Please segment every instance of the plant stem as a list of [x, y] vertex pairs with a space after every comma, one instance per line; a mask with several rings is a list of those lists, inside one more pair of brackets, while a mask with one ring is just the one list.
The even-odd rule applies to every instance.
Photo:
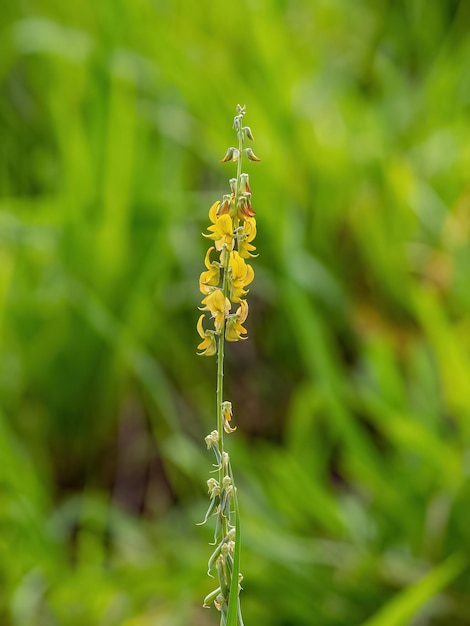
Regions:
[[[231, 624], [234, 620], [243, 625], [238, 595], [239, 547], [239, 524], [238, 505], [231, 466], [225, 466], [224, 443], [224, 417], [223, 413], [224, 391], [224, 363], [226, 311], [224, 315], [224, 322], [218, 339], [217, 354], [217, 385], [216, 392], [217, 414], [218, 447], [221, 460], [219, 471], [219, 483], [222, 487], [225, 475], [229, 475], [232, 481], [233, 494], [236, 517], [236, 544], [234, 579], [230, 582], [229, 601], [232, 610], [226, 605], [221, 610], [221, 626], [227, 623], [228, 613], [232, 613]], [[239, 153], [237, 165], [237, 173], [235, 189], [235, 204], [237, 208], [240, 191], [242, 167], [243, 144], [242, 115], [239, 115], [238, 144]], [[223, 274], [222, 291], [225, 303], [229, 293], [229, 283], [228, 278], [230, 263], [230, 250], [224, 249]], [[227, 516], [219, 510], [222, 538], [227, 537], [230, 527], [230, 509]], [[238, 227], [239, 221], [235, 215], [233, 227], [235, 232]], [[236, 605], [230, 597], [234, 594], [236, 595]]]
[[[219, 484], [222, 486], [225, 473], [224, 463], [223, 462], [224, 444], [223, 409], [222, 411], [224, 391], [224, 359], [225, 337], [225, 314], [224, 321], [218, 340], [217, 365], [217, 386], [216, 391], [217, 415], [218, 447], [222, 461], [219, 470]], [[224, 298], [224, 302], [228, 295], [228, 275], [229, 261], [230, 257], [228, 252], [224, 261], [223, 272], [223, 281], [222, 290]], [[226, 536], [228, 532], [228, 521], [224, 515], [221, 515], [222, 527], [222, 537]]]
[[[224, 314], [224, 323], [218, 341], [217, 364], [217, 386], [216, 391], [217, 413], [217, 428], [219, 437], [218, 444], [220, 454], [222, 455], [224, 451], [224, 436], [223, 413], [222, 409], [223, 401], [224, 365], [225, 331], [226, 317]], [[235, 191], [235, 206], [238, 206], [242, 168], [243, 142], [242, 119], [242, 115], [239, 115], [239, 125], [237, 133], [239, 154], [237, 165], [237, 171]], [[222, 290], [224, 299], [228, 297], [228, 276], [230, 256], [229, 251], [226, 251], [223, 268], [223, 279]], [[219, 473], [219, 481], [221, 486], [224, 476], [224, 469], [222, 464]], [[227, 532], [227, 522], [224, 517], [223, 524], [224, 536]], [[234, 230], [238, 227], [238, 219], [235, 217]]]

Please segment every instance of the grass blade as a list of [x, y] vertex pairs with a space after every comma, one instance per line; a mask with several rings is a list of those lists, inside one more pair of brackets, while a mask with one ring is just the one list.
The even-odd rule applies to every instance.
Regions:
[[461, 573], [466, 565], [466, 561], [461, 554], [454, 554], [434, 569], [417, 583], [401, 592], [362, 625], [365, 626], [409, 626], [411, 620], [425, 604], [429, 600], [443, 589]]

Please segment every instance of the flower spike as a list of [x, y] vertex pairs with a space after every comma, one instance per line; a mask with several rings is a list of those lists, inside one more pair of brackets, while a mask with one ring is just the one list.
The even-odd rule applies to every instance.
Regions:
[[[231, 622], [243, 626], [239, 595], [241, 589], [240, 582], [243, 578], [239, 570], [239, 550], [235, 550], [239, 537], [238, 506], [237, 491], [234, 481], [229, 456], [224, 446], [224, 436], [232, 434], [236, 429], [232, 424], [233, 414], [232, 403], [223, 399], [224, 357], [225, 342], [237, 342], [247, 339], [247, 331], [244, 325], [248, 316], [247, 288], [254, 279], [254, 270], [246, 260], [256, 256], [253, 241], [256, 236], [256, 223], [248, 174], [242, 171], [243, 160], [260, 161], [252, 149], [243, 147], [245, 140], [254, 140], [251, 128], [242, 124], [246, 110], [244, 106], [237, 105], [233, 126], [238, 140], [238, 147], [229, 147], [221, 163], [237, 162], [237, 175], [229, 180], [229, 192], [212, 204], [209, 210], [210, 225], [203, 236], [211, 241], [204, 260], [205, 270], [200, 274], [199, 287], [203, 296], [200, 316], [197, 323], [197, 331], [202, 341], [198, 344], [199, 356], [217, 356], [217, 429], [212, 431], [205, 439], [207, 448], [213, 450], [215, 456], [214, 473], [218, 474], [218, 479], [210, 478], [207, 483], [210, 501], [203, 523], [207, 522], [211, 516], [215, 516], [214, 549], [208, 564], [208, 575], [218, 577], [218, 587], [204, 599], [204, 607], [213, 606], [221, 612], [221, 626]], [[235, 313], [230, 312], [234, 304], [238, 305]], [[208, 323], [213, 323], [211, 328], [204, 327]]]

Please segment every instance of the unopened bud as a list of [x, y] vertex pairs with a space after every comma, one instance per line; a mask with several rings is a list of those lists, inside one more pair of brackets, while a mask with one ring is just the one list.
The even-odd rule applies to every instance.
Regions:
[[235, 147], [230, 147], [227, 151], [225, 155], [220, 161], [220, 162], [225, 163], [225, 162], [234, 161], [236, 162], [238, 160], [239, 152]]
[[224, 451], [222, 454], [222, 466], [224, 470], [224, 471], [228, 471], [230, 461], [228, 453]]
[[230, 210], [231, 200], [231, 196], [227, 194], [223, 196], [223, 200], [218, 210], [217, 215], [219, 217], [224, 214], [228, 214]]
[[218, 481], [213, 478], [211, 478], [207, 480], [208, 492], [212, 500], [215, 497], [220, 495], [220, 487]]
[[246, 137], [252, 141], [254, 141], [254, 138], [250, 127], [249, 126], [245, 126], [243, 129], [245, 133]]
[[213, 446], [217, 445], [219, 437], [218, 431], [217, 430], [213, 430], [209, 435], [205, 437], [205, 441], [208, 449], [212, 448]]
[[217, 609], [217, 610], [221, 611], [224, 604], [226, 603], [226, 599], [224, 595], [220, 593], [215, 599], [214, 601], [214, 605]]
[[249, 160], [254, 161], [260, 161], [261, 159], [256, 156], [251, 148], [246, 148], [244, 151], [246, 154]]
[[254, 217], [255, 213], [251, 205], [250, 198], [251, 194], [245, 193], [238, 199], [238, 206], [239, 212], [243, 218], [249, 218]]
[[242, 192], [247, 192], [251, 194], [251, 189], [249, 183], [249, 177], [247, 173], [242, 173], [240, 176], [240, 188]]

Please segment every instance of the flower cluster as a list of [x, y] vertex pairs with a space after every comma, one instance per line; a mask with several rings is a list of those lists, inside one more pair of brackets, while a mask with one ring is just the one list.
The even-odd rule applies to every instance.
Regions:
[[[210, 227], [204, 236], [212, 242], [205, 256], [205, 270], [200, 274], [199, 285], [203, 298], [197, 329], [202, 340], [198, 346], [199, 354], [207, 356], [217, 355], [217, 428], [206, 437], [206, 444], [214, 453], [216, 458], [215, 471], [219, 478], [209, 478], [208, 485], [210, 503], [204, 522], [212, 515], [216, 516], [216, 525], [214, 539], [215, 548], [208, 562], [208, 573], [215, 572], [219, 586], [204, 599], [204, 606], [214, 605], [221, 612], [221, 626], [225, 626], [231, 615], [237, 615], [236, 624], [243, 626], [239, 598], [241, 575], [239, 567], [239, 543], [240, 531], [238, 519], [237, 493], [233, 478], [229, 456], [224, 447], [224, 434], [231, 434], [236, 428], [231, 426], [232, 416], [232, 404], [223, 397], [224, 359], [224, 343], [246, 339], [247, 331], [244, 325], [248, 315], [247, 289], [254, 278], [254, 270], [247, 260], [255, 256], [255, 247], [252, 243], [256, 235], [256, 222], [251, 200], [252, 196], [248, 174], [242, 172], [243, 157], [253, 161], [259, 161], [251, 149], [242, 147], [246, 138], [253, 140], [251, 129], [241, 123], [246, 109], [238, 105], [234, 125], [238, 140], [238, 148], [230, 147], [221, 162], [237, 162], [237, 176], [230, 180], [230, 192], [214, 203], [209, 210]], [[230, 623], [235, 623], [231, 617]]]
[[[210, 227], [204, 236], [215, 243], [209, 247], [205, 257], [206, 270], [201, 273], [199, 283], [201, 293], [204, 295], [201, 310], [208, 313], [213, 322], [213, 329], [204, 329], [205, 312], [198, 319], [197, 330], [202, 339], [198, 347], [199, 355], [212, 356], [217, 352], [217, 338], [224, 334], [226, 340], [232, 342], [246, 339], [246, 330], [243, 325], [248, 315], [247, 288], [254, 278], [254, 270], [245, 260], [254, 256], [255, 247], [252, 243], [256, 235], [256, 225], [255, 214], [251, 202], [252, 194], [247, 173], [240, 173], [237, 177], [230, 180], [231, 193], [223, 196], [222, 202], [216, 201], [209, 210]], [[241, 160], [240, 150], [231, 147], [221, 162], [236, 161]], [[250, 148], [242, 150], [250, 160], [259, 160]], [[240, 127], [240, 132], [252, 138], [251, 130], [247, 127]], [[233, 313], [232, 305], [239, 305]]]

